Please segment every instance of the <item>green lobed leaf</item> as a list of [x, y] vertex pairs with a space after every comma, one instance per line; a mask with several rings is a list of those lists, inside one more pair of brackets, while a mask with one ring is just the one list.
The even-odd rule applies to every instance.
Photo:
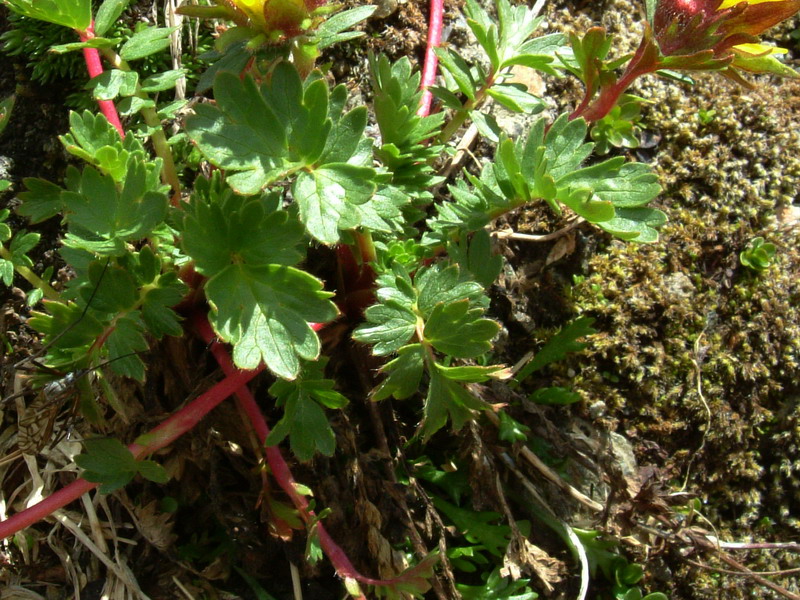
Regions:
[[180, 336], [184, 333], [180, 323], [181, 319], [173, 309], [184, 297], [186, 290], [185, 284], [179, 280], [176, 273], [170, 272], [159, 277], [156, 283], [156, 287], [149, 289], [144, 296], [141, 310], [142, 318], [147, 327], [148, 332], [158, 340], [165, 335]]
[[329, 299], [334, 294], [322, 291], [322, 283], [311, 275], [297, 269], [274, 264], [255, 266], [244, 264], [232, 264], [212, 276], [206, 284], [206, 293], [212, 308], [210, 319], [220, 339], [234, 345], [233, 358], [237, 366], [244, 369], [254, 369], [263, 361], [272, 372], [286, 379], [294, 379], [300, 371], [300, 359], [314, 360], [318, 357], [320, 349], [319, 339], [308, 323], [329, 321], [337, 315], [337, 309]]
[[185, 252], [195, 260], [197, 271], [210, 277], [237, 261], [242, 261], [251, 265], [284, 265], [289, 266], [297, 264], [303, 257], [300, 246], [303, 240], [303, 228], [296, 217], [268, 206], [265, 199], [241, 197], [227, 190], [207, 201], [196, 195], [186, 209], [182, 241]]
[[317, 451], [326, 456], [332, 456], [336, 447], [334, 433], [326, 417], [322, 405], [331, 408], [343, 408], [349, 401], [333, 389], [334, 381], [324, 378], [324, 369], [327, 359], [305, 364], [300, 376], [294, 381], [277, 380], [270, 388], [269, 393], [276, 397], [278, 405], [284, 406], [284, 415], [275, 426], [267, 439], [267, 445], [277, 445], [288, 435], [293, 453], [302, 461], [310, 460]]
[[414, 285], [418, 292], [418, 308], [426, 318], [429, 315], [439, 303], [447, 304], [465, 300], [486, 306], [486, 301], [483, 289], [481, 285], [464, 277], [456, 265], [445, 265], [440, 263], [419, 271], [414, 280]]
[[154, 100], [140, 98], [136, 96], [132, 96], [120, 100], [117, 104], [117, 108], [120, 115], [127, 116], [134, 114], [140, 111], [144, 108], [153, 108], [157, 105]]
[[439, 100], [440, 100], [445, 107], [454, 110], [460, 110], [463, 108], [463, 104], [456, 94], [444, 87], [438, 86], [431, 86], [427, 89]]
[[530, 581], [527, 577], [514, 580], [510, 577], [505, 577], [500, 574], [501, 569], [498, 565], [488, 576], [484, 585], [477, 586], [461, 584], [457, 584], [456, 587], [463, 600], [484, 600], [490, 598], [494, 600], [534, 600], [539, 598], [539, 594], [531, 590], [528, 585]]
[[[92, 167], [85, 167], [79, 180], [73, 182], [68, 191], [62, 192], [61, 198], [67, 211], [70, 230], [65, 242], [72, 247], [90, 249], [104, 254], [119, 255], [124, 253], [124, 242], [142, 239], [151, 233], [165, 219], [168, 203], [167, 195], [160, 191], [162, 187], [159, 181], [153, 182], [152, 174], [144, 163], [130, 156], [124, 185], [120, 191], [111, 175], [103, 175]], [[155, 182], [156, 190], [151, 188]]]
[[[247, 49], [247, 41], [243, 40], [227, 46], [222, 52], [212, 51], [201, 55], [201, 58], [213, 64], [203, 73], [197, 83], [195, 91], [199, 94], [204, 93], [213, 87], [217, 74], [224, 72], [239, 74], [243, 72], [254, 55]], [[213, 9], [222, 7], [193, 7], [196, 8], [208, 8]], [[178, 9], [190, 8], [185, 5]]]
[[83, 300], [88, 304], [91, 298], [92, 309], [97, 312], [112, 314], [123, 313], [134, 308], [139, 298], [137, 283], [133, 274], [128, 269], [95, 261], [89, 265], [86, 284], [81, 287], [78, 292]]
[[145, 329], [139, 311], [133, 311], [115, 320], [115, 326], [106, 339], [105, 346], [108, 352], [110, 367], [115, 373], [141, 381], [145, 379], [145, 365], [138, 354], [147, 350], [149, 345], [143, 334]]
[[122, 47], [119, 52], [120, 57], [126, 61], [138, 60], [166, 49], [170, 44], [169, 36], [179, 28], [175, 27], [165, 28], [152, 27], [148, 27], [134, 34]]
[[602, 200], [611, 203], [614, 207], [625, 208], [642, 206], [656, 197], [661, 190], [657, 177], [648, 166], [640, 163], [624, 163], [624, 157], [617, 157], [573, 172], [558, 180], [558, 187], [583, 187], [592, 189], [595, 195]]
[[94, 31], [96, 35], [103, 36], [117, 20], [130, 3], [130, 0], [105, 0], [98, 9], [95, 18], [95, 22]]
[[87, 48], [112, 48], [120, 42], [120, 39], [111, 39], [100, 37], [95, 37], [83, 42], [76, 42], [51, 46], [49, 52], [56, 54], [63, 54]]
[[319, 50], [323, 50], [335, 43], [363, 36], [363, 32], [347, 32], [345, 31], [365, 20], [374, 13], [377, 7], [368, 5], [366, 6], [360, 6], [339, 12], [327, 18], [319, 27], [316, 32], [317, 43], [316, 45]]
[[[257, 86], [250, 76], [242, 80], [232, 73], [222, 72], [217, 75], [214, 86], [216, 106], [205, 104], [196, 107], [195, 114], [187, 120], [187, 133], [207, 159], [220, 168], [238, 172], [229, 176], [228, 181], [237, 193], [254, 194], [303, 166], [310, 166], [318, 160], [327, 146], [327, 139], [333, 125], [328, 113], [328, 91], [325, 82], [320, 79], [313, 80], [305, 88], [295, 68], [283, 61], [275, 69], [269, 82]], [[351, 119], [360, 120], [359, 111]]]
[[169, 476], [166, 470], [161, 465], [154, 461], [150, 460], [143, 460], [135, 462], [138, 471], [144, 478], [157, 483], [163, 484], [169, 482]]
[[468, 25], [472, 31], [482, 48], [489, 58], [492, 68], [495, 72], [499, 71], [501, 62], [500, 51], [502, 50], [498, 41], [498, 25], [480, 5], [474, 0], [467, 0], [464, 10]]
[[326, 456], [332, 456], [335, 449], [335, 438], [322, 410], [314, 401], [294, 393], [285, 399], [285, 415], [273, 428], [266, 440], [267, 446], [275, 446], [282, 442], [287, 436], [291, 436], [290, 443], [293, 454], [301, 461], [309, 461], [317, 451]]
[[334, 163], [325, 165], [310, 172], [302, 171], [293, 184], [292, 193], [299, 207], [301, 219], [311, 235], [322, 243], [332, 244], [340, 240], [339, 230], [352, 229], [362, 224], [360, 216], [354, 205], [362, 204], [368, 201], [375, 191], [377, 186], [371, 181], [375, 174], [373, 168], [356, 166], [343, 163]]
[[437, 496], [433, 496], [432, 500], [436, 508], [443, 513], [455, 524], [458, 531], [473, 543], [480, 543], [488, 552], [497, 557], [502, 557], [508, 545], [511, 530], [509, 526], [495, 523], [502, 518], [499, 513], [484, 511], [476, 511], [458, 507]]
[[472, 419], [476, 411], [485, 409], [486, 405], [462, 387], [460, 383], [447, 378], [435, 369], [430, 374], [430, 380], [428, 392], [424, 406], [424, 415], [419, 430], [423, 442], [427, 442], [432, 435], [447, 424], [448, 418], [452, 423], [453, 431], [459, 431], [466, 422]]
[[[591, 152], [593, 147], [592, 143], [584, 143], [588, 127], [582, 118], [569, 121], [567, 114], [561, 114], [553, 123], [544, 138], [545, 153], [544, 158], [547, 162], [548, 174], [557, 180], [577, 170]], [[543, 119], [536, 125], [540, 128], [545, 124]]]
[[603, 229], [622, 239], [630, 240], [641, 243], [654, 243], [659, 239], [658, 229], [667, 222], [667, 215], [660, 210], [646, 207], [634, 207], [616, 209], [616, 214], [613, 219], [597, 224]]
[[173, 88], [180, 79], [185, 76], [186, 69], [175, 69], [158, 73], [144, 79], [141, 83], [141, 91], [150, 93], [164, 91]]
[[137, 462], [130, 450], [117, 439], [109, 438], [96, 438], [84, 440], [85, 452], [75, 457], [75, 463], [84, 470], [82, 477], [88, 481], [102, 484], [100, 489], [101, 493], [109, 493], [123, 486], [133, 479], [137, 472]]
[[407, 306], [394, 300], [389, 300], [379, 304], [374, 305], [366, 309], [365, 314], [366, 323], [358, 327], [353, 334], [354, 339], [361, 342], [368, 343], [373, 345], [372, 353], [379, 357], [397, 351], [408, 343], [416, 330], [417, 319], [413, 311]]
[[118, 96], [131, 96], [135, 94], [138, 81], [138, 73], [134, 71], [123, 71], [119, 69], [112, 69], [106, 71], [95, 77], [89, 82], [88, 87], [93, 90], [93, 97], [98, 100], [113, 100]]
[[13, 11], [28, 17], [45, 21], [80, 31], [86, 31], [91, 24], [92, 19], [91, 10], [91, 0], [4, 0], [5, 5]]
[[571, 209], [578, 215], [593, 223], [598, 223], [611, 220], [615, 215], [615, 210], [611, 202], [605, 201], [595, 194], [592, 188], [562, 188], [558, 190], [558, 200]]
[[536, 96], [528, 92], [526, 88], [523, 84], [511, 83], [498, 83], [487, 89], [486, 93], [506, 108], [514, 112], [519, 112], [529, 114], [534, 114], [544, 109], [544, 101]]
[[[160, 159], [151, 162], [142, 144], [134, 135], [127, 135], [123, 141], [114, 127], [110, 125], [102, 114], [94, 115], [88, 110], [81, 114], [73, 112], [70, 115], [70, 133], [60, 137], [67, 151], [99, 169], [102, 173], [111, 175], [117, 183], [123, 182], [127, 175], [129, 162], [132, 156], [145, 164], [154, 190], [158, 186], [161, 164]], [[77, 171], [72, 167], [68, 167], [68, 180], [77, 178]], [[70, 169], [74, 171], [72, 175]]]
[[467, 383], [473, 383], [484, 382], [493, 379], [507, 379], [510, 375], [509, 369], [503, 365], [481, 366], [466, 366], [446, 367], [436, 363], [435, 367], [446, 378]]
[[393, 232], [398, 233], [402, 232], [405, 221], [404, 208], [409, 207], [412, 198], [400, 189], [391, 185], [378, 186], [376, 193], [366, 202], [353, 205], [360, 227], [376, 232]]
[[375, 390], [372, 396], [372, 400], [381, 400], [391, 396], [399, 400], [407, 398], [419, 391], [424, 370], [424, 350], [419, 343], [403, 346], [398, 351], [398, 356], [383, 367], [381, 371], [388, 374], [386, 378]]
[[463, 58], [451, 50], [438, 47], [434, 49], [442, 68], [446, 70], [453, 78], [460, 91], [471, 100], [475, 100], [478, 87], [470, 68]]
[[[13, 109], [16, 102], [16, 95], [14, 93], [0, 102], [0, 134], [2, 134], [10, 120]], [[0, 191], [4, 191], [1, 188]]]
[[458, 242], [450, 242], [447, 247], [449, 256], [458, 264], [460, 268], [468, 272], [484, 288], [490, 287], [502, 271], [503, 260], [502, 256], [493, 253], [490, 235], [485, 229], [480, 229], [469, 238], [463, 235]]
[[90, 312], [84, 313], [83, 307], [73, 302], [44, 301], [45, 306], [49, 314], [34, 311], [27, 324], [31, 327], [45, 336], [43, 341], [55, 351], [61, 348], [77, 348], [91, 345], [103, 331], [103, 324]]
[[532, 373], [553, 362], [561, 360], [569, 353], [579, 351], [586, 347], [586, 343], [578, 341], [582, 338], [597, 333], [592, 326], [594, 318], [584, 316], [577, 319], [562, 329], [551, 338], [547, 342], [535, 355], [533, 359], [518, 372], [516, 379], [521, 382]]
[[9, 246], [9, 250], [11, 254], [11, 260], [14, 265], [19, 266], [32, 267], [33, 263], [29, 257], [27, 257], [27, 253], [37, 245], [40, 239], [41, 235], [37, 233], [28, 232], [24, 230], [19, 230], [14, 236]]
[[471, 309], [469, 299], [448, 303], [443, 302], [436, 305], [429, 315], [424, 328], [424, 337], [437, 351], [459, 358], [474, 358], [490, 350], [492, 346], [491, 341], [497, 334], [500, 328], [499, 324], [491, 320], [482, 318], [483, 308]]
[[11, 261], [4, 259], [0, 259], [0, 280], [8, 287], [12, 286], [15, 270], [14, 265]]
[[499, 416], [500, 425], [498, 431], [499, 438], [510, 443], [519, 442], [523, 442], [527, 440], [527, 434], [531, 431], [528, 427], [520, 423], [514, 419], [504, 411], [500, 411]]
[[567, 388], [561, 387], [548, 387], [536, 390], [528, 396], [528, 400], [537, 404], [552, 405], [567, 405], [575, 403], [582, 399], [581, 395]]
[[325, 143], [320, 160], [320, 164], [333, 163], [346, 163], [356, 154], [363, 139], [368, 117], [366, 107], [356, 107], [343, 116], [336, 115], [333, 125]]

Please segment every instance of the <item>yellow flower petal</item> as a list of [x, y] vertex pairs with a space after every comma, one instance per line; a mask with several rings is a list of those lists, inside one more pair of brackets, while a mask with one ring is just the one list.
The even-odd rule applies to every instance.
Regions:
[[720, 6], [719, 5], [719, 10], [730, 8], [739, 4], [742, 2], [745, 2], [749, 4], [758, 4], [766, 2], [772, 2], [785, 1], [783, 0], [724, 0]]
[[746, 44], [740, 44], [733, 47], [736, 50], [746, 54], [756, 56], [778, 54], [784, 54], [788, 52], [788, 49], [756, 43], [748, 43]]
[[234, 4], [247, 14], [253, 24], [261, 28], [265, 27], [264, 8], [265, 0], [233, 0]]

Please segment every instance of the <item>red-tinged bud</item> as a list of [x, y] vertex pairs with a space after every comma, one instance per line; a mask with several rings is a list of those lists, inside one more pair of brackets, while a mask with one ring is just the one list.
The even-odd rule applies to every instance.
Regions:
[[266, 26], [266, 31], [271, 33], [279, 32], [287, 37], [293, 37], [300, 34], [303, 28], [303, 22], [309, 18], [310, 11], [307, 6], [307, 3], [303, 0], [264, 0], [263, 13]]
[[666, 56], [693, 55], [697, 53], [710, 50], [714, 59], [729, 58], [732, 54], [732, 48], [741, 44], [758, 43], [757, 36], [767, 29], [800, 11], [800, 0], [658, 0], [653, 20], [653, 32], [662, 54]]
[[278, 38], [282, 39], [289, 38], [299, 35], [312, 25], [313, 13], [322, 6], [326, 4], [328, 0], [224, 0], [225, 4], [232, 7], [245, 14], [249, 20], [252, 27], [266, 34], [271, 39]]

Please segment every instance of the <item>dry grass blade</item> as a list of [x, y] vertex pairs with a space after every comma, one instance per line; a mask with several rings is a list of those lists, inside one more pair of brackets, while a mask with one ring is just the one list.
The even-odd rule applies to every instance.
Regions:
[[115, 577], [119, 579], [132, 594], [136, 598], [140, 600], [151, 600], [141, 589], [134, 576], [126, 565], [114, 561], [94, 543], [76, 523], [70, 519], [64, 511], [59, 510], [53, 513], [54, 518], [71, 532], [77, 539], [82, 544], [98, 558], [109, 570]]

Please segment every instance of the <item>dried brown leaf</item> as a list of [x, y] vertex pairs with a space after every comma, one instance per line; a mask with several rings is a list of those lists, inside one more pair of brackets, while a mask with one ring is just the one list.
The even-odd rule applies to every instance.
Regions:
[[163, 512], [158, 509], [156, 500], [141, 507], [133, 506], [133, 512], [136, 518], [136, 525], [139, 532], [154, 546], [161, 551], [165, 551], [172, 546], [178, 537], [173, 533], [174, 523], [172, 514]]

